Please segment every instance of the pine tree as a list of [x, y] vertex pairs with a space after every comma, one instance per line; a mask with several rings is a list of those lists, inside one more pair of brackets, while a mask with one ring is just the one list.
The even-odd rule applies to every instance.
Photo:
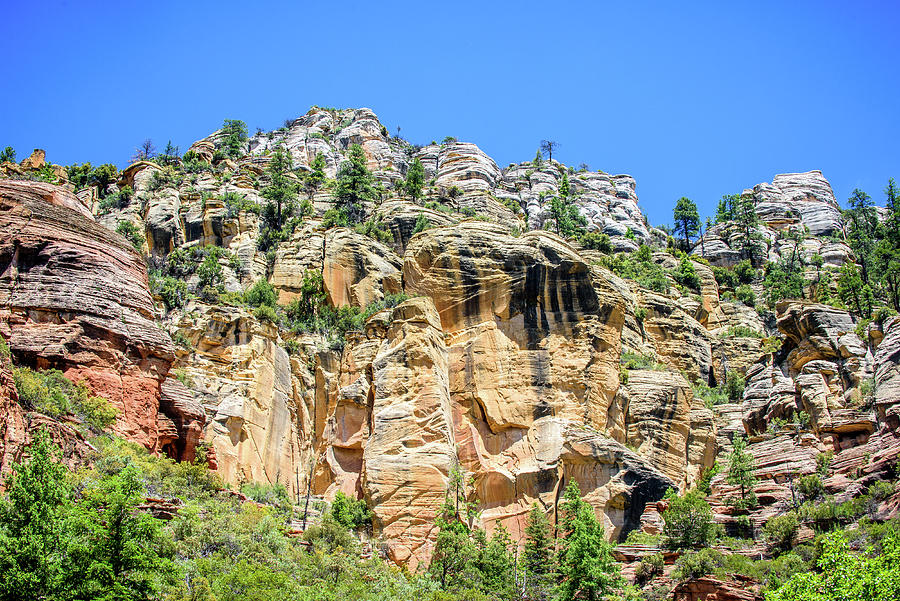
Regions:
[[755, 507], [757, 503], [753, 489], [757, 481], [754, 475], [753, 455], [746, 450], [747, 440], [744, 436], [738, 435], [733, 438], [733, 450], [728, 459], [728, 469], [726, 479], [727, 483], [740, 487], [740, 498], [738, 504], [741, 508], [748, 508]]
[[268, 185], [262, 190], [262, 196], [271, 202], [263, 218], [271, 223], [267, 224], [274, 229], [280, 229], [288, 218], [293, 214], [294, 202], [297, 196], [297, 183], [289, 176], [293, 170], [293, 163], [291, 153], [282, 145], [277, 145], [274, 150], [269, 160], [266, 171], [269, 181]]
[[310, 171], [306, 173], [304, 180], [305, 189], [309, 200], [312, 200], [316, 193], [326, 181], [326, 176], [325, 171], [326, 165], [325, 156], [321, 153], [317, 153], [310, 164]]
[[684, 241], [684, 249], [689, 251], [691, 238], [699, 232], [700, 224], [700, 217], [695, 203], [686, 197], [682, 197], [677, 202], [673, 214], [676, 233], [680, 232]]
[[[612, 554], [612, 545], [606, 541], [604, 528], [598, 521], [592, 507], [583, 501], [577, 503], [568, 500], [567, 518], [571, 526], [563, 542], [564, 551], [561, 555], [559, 567], [562, 580], [559, 586], [559, 598], [563, 601], [582, 599], [589, 601], [597, 601], [613, 593], [623, 585], [618, 566]], [[566, 488], [566, 495], [568, 498], [570, 489]]]
[[65, 547], [63, 543], [63, 521], [70, 502], [65, 468], [59, 461], [59, 450], [44, 431], [37, 431], [30, 448], [31, 457], [26, 463], [14, 465], [14, 472], [7, 482], [9, 501], [0, 504], [0, 601], [26, 601], [56, 598], [63, 575], [62, 564], [65, 557]]
[[411, 199], [416, 202], [421, 198], [425, 181], [425, 175], [424, 168], [419, 158], [415, 158], [409, 168], [407, 174], [404, 184], [404, 189]]
[[549, 520], [544, 512], [537, 503], [533, 503], [525, 529], [525, 542], [523, 554], [523, 576], [528, 599], [547, 599], [550, 594], [555, 569], [554, 542], [551, 535]]
[[337, 175], [337, 181], [334, 194], [338, 209], [346, 214], [351, 224], [363, 222], [365, 215], [364, 203], [374, 201], [376, 193], [372, 176], [366, 166], [365, 153], [360, 145], [355, 144], [350, 146], [348, 157], [349, 161], [342, 165]]

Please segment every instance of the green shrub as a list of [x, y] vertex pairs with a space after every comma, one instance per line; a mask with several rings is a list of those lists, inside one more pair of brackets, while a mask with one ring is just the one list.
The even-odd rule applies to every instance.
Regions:
[[347, 227], [349, 224], [349, 218], [347, 212], [341, 209], [333, 208], [328, 210], [323, 214], [322, 226], [325, 230], [335, 227]]
[[699, 290], [701, 284], [700, 279], [691, 260], [686, 256], [682, 257], [678, 268], [673, 272], [673, 276], [677, 283], [694, 290]]
[[628, 544], [639, 545], [658, 546], [660, 543], [661, 535], [657, 534], [650, 534], [637, 529], [636, 529], [629, 532], [625, 542]]
[[748, 285], [742, 284], [735, 289], [735, 296], [739, 301], [748, 306], [753, 307], [756, 305], [756, 295], [752, 288]]
[[666, 547], [672, 549], [682, 549], [700, 547], [711, 544], [715, 538], [716, 526], [712, 518], [712, 511], [709, 505], [700, 495], [697, 491], [692, 491], [680, 497], [670, 488], [665, 497], [668, 502], [668, 508], [663, 512], [662, 517], [664, 521], [663, 536], [663, 542]]
[[141, 251], [145, 242], [143, 232], [135, 224], [130, 221], [123, 220], [118, 222], [116, 229], [116, 232], [126, 238], [136, 250]]
[[799, 526], [798, 518], [796, 513], [792, 511], [785, 514], [770, 519], [763, 527], [763, 534], [767, 542], [774, 547], [783, 550], [787, 550], [791, 548], [793, 539], [797, 533]]
[[730, 326], [727, 331], [720, 335], [720, 338], [731, 338], [735, 337], [750, 338], [763, 338], [762, 334], [756, 330], [747, 326]]
[[521, 214], [522, 210], [520, 204], [516, 201], [512, 199], [507, 197], [497, 199], [499, 203], [503, 205], [516, 215]]
[[682, 581], [694, 579], [713, 574], [723, 565], [724, 560], [722, 554], [714, 549], [707, 548], [696, 552], [693, 552], [682, 555], [675, 563], [675, 569], [673, 574], [675, 578]]
[[813, 501], [821, 497], [824, 493], [824, 487], [818, 475], [816, 473], [801, 477], [796, 483], [796, 488], [800, 495], [806, 500]]
[[430, 221], [425, 217], [423, 213], [419, 213], [416, 222], [412, 231], [412, 235], [422, 232], [433, 227]]
[[371, 522], [371, 514], [366, 505], [365, 501], [361, 499], [357, 500], [347, 496], [342, 492], [338, 491], [330, 507], [329, 514], [338, 524], [350, 529], [356, 529]]
[[100, 433], [115, 422], [117, 411], [106, 399], [92, 395], [83, 383], [74, 384], [58, 370], [35, 371], [25, 367], [17, 367], [12, 371], [18, 394], [19, 402], [27, 409], [37, 411], [58, 419], [66, 415], [75, 415], [91, 432]]
[[721, 267], [713, 267], [712, 270], [715, 278], [720, 287], [731, 289], [735, 289], [739, 284], [739, 278], [732, 270]]
[[635, 576], [636, 584], [642, 586], [654, 578], [658, 576], [662, 575], [665, 563], [663, 553], [654, 553], [643, 557], [635, 568]]
[[159, 297], [163, 302], [168, 311], [184, 306], [187, 298], [187, 284], [183, 281], [175, 278], [171, 276], [165, 275], [158, 271], [151, 271], [149, 274], [149, 286], [152, 294]]
[[247, 483], [242, 485], [240, 491], [249, 498], [256, 502], [274, 506], [283, 509], [289, 509], [292, 505], [286, 487], [280, 483], [271, 484], [257, 483]]
[[277, 306], [278, 295], [274, 288], [264, 279], [260, 279], [253, 284], [243, 295], [244, 302], [253, 307], [257, 307], [265, 305], [273, 308]]
[[651, 357], [629, 352], [622, 352], [620, 359], [620, 363], [624, 368], [629, 370], [648, 369], [655, 369], [658, 365], [656, 361]]
[[733, 403], [742, 399], [745, 387], [745, 378], [736, 371], [733, 370], [728, 372], [726, 380], [724, 392]]
[[240, 212], [245, 211], [258, 215], [262, 212], [259, 203], [235, 192], [227, 192], [220, 197], [226, 208], [226, 212], [225, 216], [230, 219], [238, 216]]
[[427, 201], [424, 206], [428, 209], [443, 213], [448, 214], [452, 213], [452, 209], [444, 204], [434, 201]]
[[393, 235], [386, 225], [380, 219], [372, 218], [364, 222], [356, 225], [354, 229], [357, 233], [365, 235], [377, 241], [384, 243], [388, 243], [393, 242]]
[[279, 322], [278, 314], [275, 308], [269, 305], [260, 305], [255, 308], [253, 313], [256, 319], [260, 321], [267, 321], [276, 324]]
[[612, 252], [613, 248], [611, 240], [607, 234], [598, 232], [588, 232], [580, 237], [580, 242], [586, 249], [595, 250], [608, 254]]

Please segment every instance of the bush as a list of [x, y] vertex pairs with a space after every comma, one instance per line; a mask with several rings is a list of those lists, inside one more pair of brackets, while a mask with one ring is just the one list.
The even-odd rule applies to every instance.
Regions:
[[724, 338], [740, 337], [745, 338], [762, 338], [763, 336], [761, 333], [747, 326], [732, 326], [724, 333], [719, 337]]
[[713, 574], [719, 568], [723, 565], [723, 557], [721, 553], [713, 549], [706, 548], [698, 552], [694, 552], [683, 555], [676, 561], [674, 573], [675, 578], [682, 581], [694, 579]]
[[818, 475], [816, 474], [812, 474], [800, 478], [795, 485], [797, 490], [804, 500], [813, 501], [821, 497], [824, 493], [824, 487]]
[[635, 568], [635, 580], [637, 585], [642, 586], [657, 576], [662, 575], [665, 563], [663, 553], [655, 553], [650, 555], [643, 557]]
[[580, 242], [586, 249], [595, 250], [608, 254], [612, 252], [613, 248], [610, 237], [606, 233], [592, 232], [588, 232], [580, 237]]
[[341, 525], [352, 530], [360, 527], [371, 522], [371, 514], [368, 509], [364, 500], [357, 500], [347, 496], [342, 492], [338, 491], [330, 507], [329, 514], [331, 518]]
[[422, 232], [433, 227], [430, 221], [425, 217], [423, 213], [419, 213], [416, 222], [412, 231], [412, 235]]
[[234, 218], [238, 216], [240, 212], [245, 211], [259, 215], [261, 212], [261, 207], [258, 203], [243, 196], [235, 192], [227, 192], [220, 197], [226, 208], [226, 218]]
[[393, 242], [393, 235], [384, 223], [380, 219], [372, 218], [364, 222], [356, 225], [354, 229], [357, 233], [365, 235], [377, 241], [384, 243], [388, 243]]
[[290, 509], [291, 503], [286, 487], [282, 484], [247, 483], [241, 486], [240, 492], [256, 502], [274, 506], [281, 509]]
[[118, 222], [116, 229], [116, 232], [127, 239], [137, 251], [141, 251], [144, 244], [144, 239], [143, 232], [132, 222], [123, 220]]
[[151, 271], [149, 275], [149, 286], [152, 295], [160, 297], [168, 311], [184, 306], [187, 298], [187, 284], [183, 281], [175, 278], [171, 276], [165, 275], [158, 271]]
[[799, 521], [796, 513], [792, 511], [783, 515], [772, 518], [763, 526], [763, 534], [768, 543], [774, 547], [783, 550], [787, 550], [791, 548], [793, 540], [799, 528]]
[[735, 371], [733, 370], [728, 372], [725, 385], [725, 393], [733, 403], [742, 399], [745, 387], [745, 378]]
[[748, 306], [753, 307], [756, 305], [756, 296], [754, 290], [748, 285], [744, 284], [739, 286], [735, 289], [735, 296], [739, 301]]
[[279, 322], [278, 314], [275, 308], [269, 305], [260, 305], [254, 309], [253, 313], [256, 319], [260, 321], [267, 321], [276, 324]]
[[35, 371], [25, 367], [15, 367], [12, 373], [18, 394], [19, 401], [26, 409], [38, 411], [57, 419], [66, 415], [75, 415], [91, 432], [100, 433], [115, 422], [117, 411], [106, 399], [92, 395], [83, 383], [74, 384], [58, 370]]
[[257, 307], [265, 305], [273, 308], [277, 306], [278, 295], [274, 288], [264, 279], [260, 279], [244, 293], [244, 302], [253, 307]]
[[668, 502], [668, 508], [663, 512], [662, 517], [664, 521], [663, 536], [663, 542], [666, 547], [672, 549], [680, 549], [700, 547], [711, 544], [715, 538], [716, 528], [712, 518], [712, 511], [709, 505], [697, 491], [690, 492], [680, 497], [670, 488], [665, 497]]
[[691, 260], [686, 256], [682, 257], [678, 268], [674, 271], [673, 276], [677, 283], [694, 290], [699, 290], [701, 284], [700, 279]]
[[347, 212], [341, 209], [333, 208], [327, 210], [323, 216], [322, 225], [326, 230], [335, 227], [347, 227], [349, 224], [349, 218]]
[[735, 289], [739, 284], [739, 278], [732, 270], [721, 267], [713, 267], [712, 270], [715, 278], [720, 287]]

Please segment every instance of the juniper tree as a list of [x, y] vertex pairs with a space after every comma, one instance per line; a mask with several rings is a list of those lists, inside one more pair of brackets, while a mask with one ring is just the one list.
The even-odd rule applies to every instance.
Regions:
[[554, 141], [548, 140], [542, 140], [540, 144], [540, 151], [548, 157], [548, 161], [552, 163], [552, 155], [553, 151], [557, 150], [559, 146], [559, 143]]

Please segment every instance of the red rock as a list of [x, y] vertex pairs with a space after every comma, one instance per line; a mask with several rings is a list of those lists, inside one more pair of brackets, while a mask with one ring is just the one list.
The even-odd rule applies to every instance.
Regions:
[[[189, 420], [178, 409], [178, 403], [160, 404], [161, 386], [174, 358], [174, 347], [168, 335], [154, 323], [152, 303], [143, 259], [124, 238], [95, 223], [73, 194], [60, 187], [21, 181], [0, 181], [0, 333], [8, 339], [14, 362], [39, 369], [58, 368], [73, 382], [84, 381], [93, 394], [107, 398], [119, 411], [115, 432], [152, 450], [160, 451], [159, 414], [161, 409], [178, 428], [198, 418], [192, 408]], [[196, 440], [195, 434], [187, 434], [184, 441]], [[182, 449], [181, 454], [187, 456], [193, 452]], [[163, 442], [171, 442], [169, 434]]]
[[759, 585], [754, 580], [740, 576], [734, 576], [730, 579], [725, 580], [707, 576], [683, 582], [677, 585], [673, 591], [673, 601], [760, 601], [764, 598], [759, 592]]

